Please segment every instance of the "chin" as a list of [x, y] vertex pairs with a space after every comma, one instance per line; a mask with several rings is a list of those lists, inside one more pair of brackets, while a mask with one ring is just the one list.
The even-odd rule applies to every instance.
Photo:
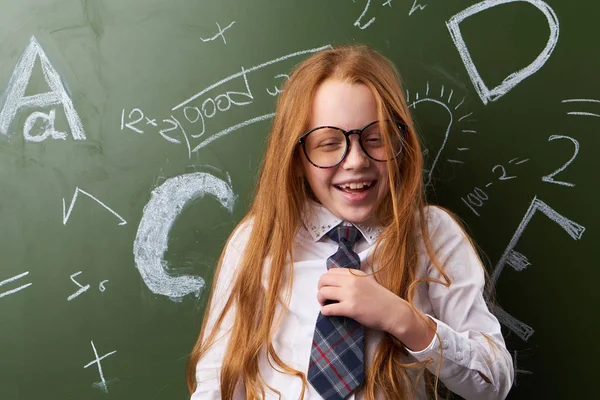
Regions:
[[374, 217], [374, 212], [361, 212], [357, 213], [341, 213], [341, 214], [340, 218], [344, 220], [345, 221], [356, 224], [364, 223], [368, 221], [372, 218]]

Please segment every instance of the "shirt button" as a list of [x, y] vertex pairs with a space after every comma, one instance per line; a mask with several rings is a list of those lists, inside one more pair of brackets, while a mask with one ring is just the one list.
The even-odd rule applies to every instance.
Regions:
[[442, 347], [443, 349], [447, 349], [449, 346], [448, 342], [445, 338], [442, 342]]
[[463, 354], [460, 352], [458, 352], [457, 351], [456, 356], [459, 361], [463, 359]]

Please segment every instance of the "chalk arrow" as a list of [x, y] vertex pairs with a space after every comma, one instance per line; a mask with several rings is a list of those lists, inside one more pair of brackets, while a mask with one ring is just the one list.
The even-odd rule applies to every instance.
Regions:
[[98, 199], [89, 193], [77, 187], [67, 212], [66, 209], [65, 199], [63, 197], [63, 225], [67, 225], [66, 224], [70, 216], [76, 201], [79, 193], [82, 193], [95, 201], [115, 216], [121, 221], [118, 225], [125, 225], [128, 223], [121, 216], [102, 202]]

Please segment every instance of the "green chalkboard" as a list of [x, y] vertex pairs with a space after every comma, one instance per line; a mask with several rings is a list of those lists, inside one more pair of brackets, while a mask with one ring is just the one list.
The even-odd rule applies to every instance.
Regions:
[[592, 395], [593, 363], [598, 357], [596, 311], [599, 307], [595, 247], [600, 237], [600, 216], [596, 210], [600, 107], [600, 57], [594, 41], [600, 6], [590, 1], [528, 0], [446, 1], [424, 0], [295, 1], [27, 0], [3, 2], [0, 17], [0, 140], [0, 399], [186, 399], [184, 369], [186, 357], [197, 337], [215, 265], [227, 236], [247, 211], [279, 90], [287, 75], [304, 57], [329, 45], [356, 42], [367, 43], [391, 58], [398, 66], [427, 151], [428, 170], [424, 172], [431, 200], [452, 209], [464, 220], [487, 261], [496, 297], [495, 313], [500, 317], [518, 375], [510, 398], [586, 398]]

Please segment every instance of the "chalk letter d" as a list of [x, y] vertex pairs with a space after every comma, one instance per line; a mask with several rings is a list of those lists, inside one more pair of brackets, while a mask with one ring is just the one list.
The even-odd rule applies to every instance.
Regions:
[[[559, 24], [557, 16], [553, 10], [548, 4], [541, 0], [485, 0], [470, 7], [452, 17], [446, 24], [450, 32], [452, 39], [458, 50], [472, 82], [477, 92], [484, 104], [486, 104], [490, 101], [495, 101], [507, 93], [523, 80], [537, 72], [545, 63], [549, 58], [555, 47], [558, 41], [559, 35]], [[546, 46], [540, 54], [532, 63], [522, 70], [513, 73], [506, 77], [501, 84], [490, 90], [483, 81], [473, 62], [472, 58], [462, 37], [459, 24], [467, 18], [480, 12], [498, 5], [517, 1], [523, 1], [531, 4], [540, 10], [547, 18], [550, 30], [550, 36]]]

